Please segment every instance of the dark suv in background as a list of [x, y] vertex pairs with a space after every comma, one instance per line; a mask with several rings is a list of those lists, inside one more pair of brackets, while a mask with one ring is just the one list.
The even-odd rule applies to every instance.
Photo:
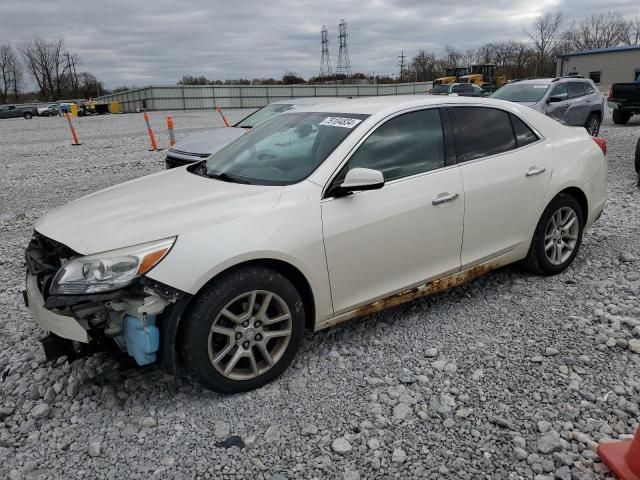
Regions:
[[491, 98], [510, 101], [527, 105], [568, 126], [584, 126], [593, 137], [598, 135], [604, 112], [604, 97], [592, 80], [576, 76], [568, 77], [537, 79], [531, 79], [515, 81], [504, 86], [491, 95]]

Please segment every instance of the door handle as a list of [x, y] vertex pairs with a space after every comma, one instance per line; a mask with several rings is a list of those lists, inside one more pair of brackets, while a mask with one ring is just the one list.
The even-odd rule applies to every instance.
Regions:
[[542, 167], [534, 167], [536, 166], [528, 168], [530, 169], [524, 174], [528, 177], [529, 177], [541, 174], [546, 171], [546, 168]]
[[437, 205], [452, 201], [458, 198], [459, 194], [455, 193], [450, 194], [447, 192], [439, 194], [432, 202], [432, 205]]

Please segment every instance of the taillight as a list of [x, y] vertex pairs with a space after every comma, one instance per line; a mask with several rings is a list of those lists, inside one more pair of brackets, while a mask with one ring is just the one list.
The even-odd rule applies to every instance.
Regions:
[[604, 138], [598, 137], [592, 137], [592, 138], [597, 145], [599, 146], [603, 153], [604, 154], [606, 155], [607, 151], [607, 146], [606, 141]]

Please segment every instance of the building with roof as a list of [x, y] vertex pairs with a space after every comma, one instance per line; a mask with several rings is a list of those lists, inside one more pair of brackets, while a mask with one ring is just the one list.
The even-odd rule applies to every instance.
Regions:
[[608, 91], [612, 83], [640, 81], [640, 45], [634, 46], [625, 46], [568, 53], [559, 56], [557, 62], [557, 76], [565, 76], [580, 75], [593, 80], [601, 91]]

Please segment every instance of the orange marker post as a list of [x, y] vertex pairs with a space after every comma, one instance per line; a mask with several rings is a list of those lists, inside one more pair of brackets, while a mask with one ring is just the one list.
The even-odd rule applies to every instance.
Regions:
[[216, 107], [216, 111], [220, 114], [226, 127], [230, 127], [230, 124], [229, 124], [220, 107]]
[[172, 116], [168, 116], [167, 119], [167, 126], [169, 134], [169, 138], [170, 146], [173, 146], [176, 142], [174, 132], [174, 125]]
[[640, 480], [640, 427], [639, 427], [632, 441], [619, 441], [599, 444], [597, 452], [607, 466], [622, 480]]
[[151, 147], [150, 151], [156, 151], [158, 150], [154, 134], [152, 129], [150, 125], [149, 116], [147, 112], [144, 112], [144, 119], [147, 126], [152, 148]]
[[81, 144], [78, 139], [77, 135], [72, 123], [71, 117], [69, 112], [66, 112], [65, 115], [69, 125], [74, 142], [74, 143], [70, 144], [73, 146], [77, 146], [81, 145]]

